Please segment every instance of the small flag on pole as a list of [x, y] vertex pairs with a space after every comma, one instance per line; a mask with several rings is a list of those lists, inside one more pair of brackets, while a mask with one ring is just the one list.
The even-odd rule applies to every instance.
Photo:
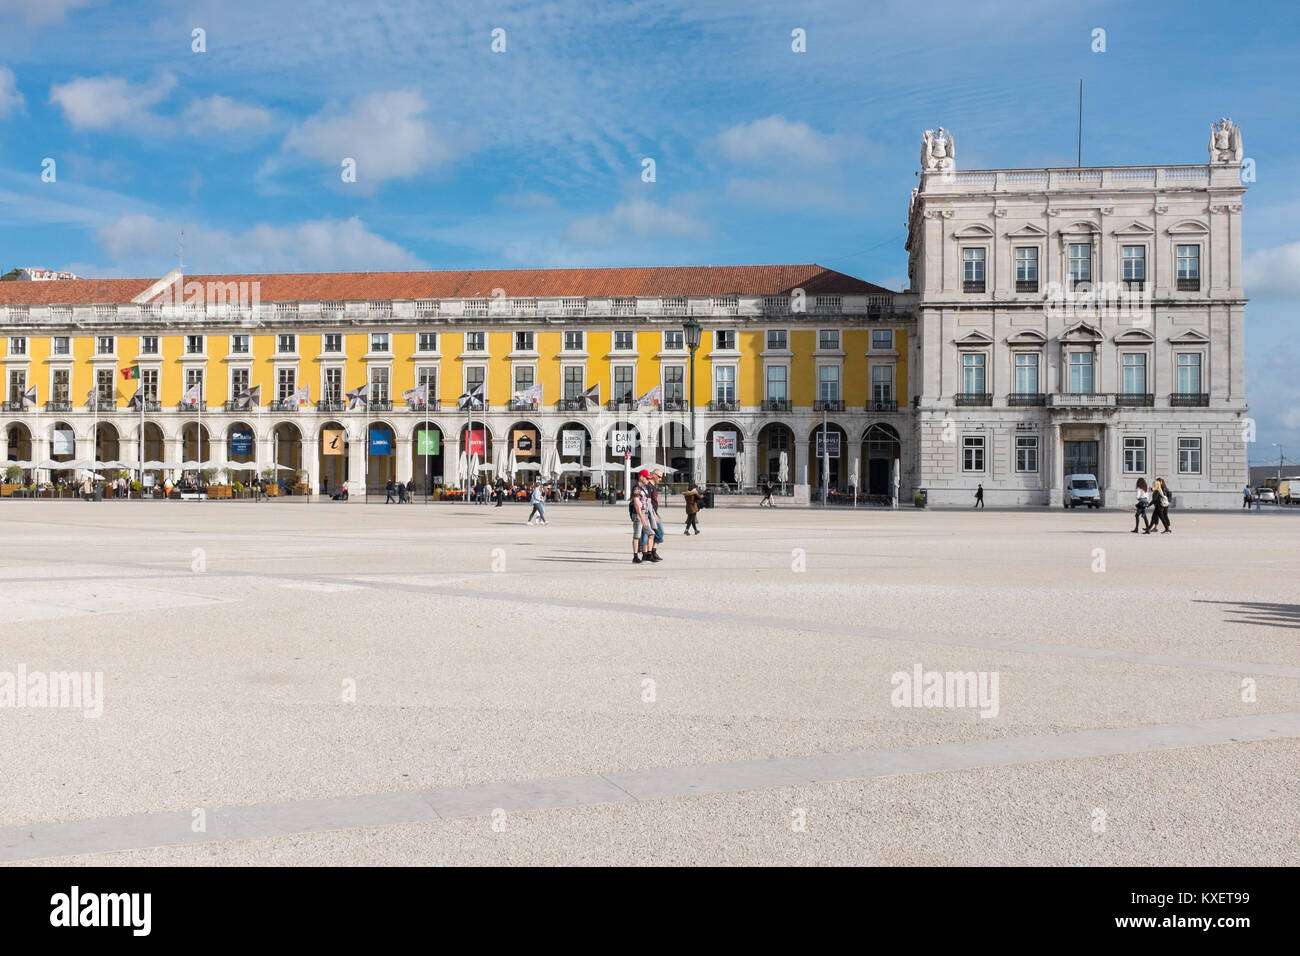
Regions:
[[22, 403], [24, 408], [32, 407], [37, 404], [37, 390], [35, 385], [33, 385], [25, 391], [22, 396]]
[[182, 398], [182, 404], [189, 406], [197, 406], [200, 401], [200, 386], [197, 382], [185, 391]]
[[587, 410], [600, 407], [600, 384], [598, 383], [583, 392], [579, 398], [582, 409]]
[[404, 391], [403, 398], [408, 404], [412, 404], [418, 407], [422, 407], [427, 404], [428, 398], [428, 383], [424, 382], [413, 389]]
[[663, 391], [662, 384], [658, 384], [639, 397], [636, 401], [635, 406], [640, 407], [652, 406], [656, 407], [662, 404], [662, 395]]
[[309, 404], [309, 385], [304, 385], [296, 391], [290, 399], [289, 404], [300, 406], [304, 406]]
[[138, 365], [133, 365], [119, 370], [123, 380], [138, 380], [140, 377], [140, 369]]
[[362, 385], [356, 389], [347, 392], [348, 404], [348, 410], [350, 411], [366, 407], [368, 403], [366, 395], [366, 385]]
[[87, 393], [86, 400], [87, 405], [94, 405], [96, 402], [96, 388], [92, 387]]
[[462, 410], [477, 410], [483, 408], [483, 399], [484, 385], [480, 382], [463, 394], [458, 399], [458, 407]]
[[235, 398], [237, 409], [250, 409], [260, 407], [260, 385], [241, 391]]

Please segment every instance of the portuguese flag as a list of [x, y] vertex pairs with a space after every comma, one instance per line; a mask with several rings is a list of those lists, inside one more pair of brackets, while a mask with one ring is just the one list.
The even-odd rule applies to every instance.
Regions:
[[120, 370], [121, 375], [124, 380], [138, 380], [140, 377], [140, 370], [138, 365], [133, 365]]

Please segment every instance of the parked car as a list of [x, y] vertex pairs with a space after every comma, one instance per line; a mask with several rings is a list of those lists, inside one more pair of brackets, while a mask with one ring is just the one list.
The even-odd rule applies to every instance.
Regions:
[[1300, 504], [1300, 476], [1294, 476], [1282, 479], [1277, 488], [1277, 496], [1279, 501], [1289, 504]]
[[1276, 504], [1278, 499], [1274, 489], [1266, 486], [1260, 486], [1255, 489], [1255, 499], [1262, 503]]
[[1065, 508], [1074, 508], [1081, 504], [1093, 508], [1100, 508], [1102, 504], [1102, 499], [1096, 476], [1089, 474], [1073, 474], [1065, 476], [1064, 504]]

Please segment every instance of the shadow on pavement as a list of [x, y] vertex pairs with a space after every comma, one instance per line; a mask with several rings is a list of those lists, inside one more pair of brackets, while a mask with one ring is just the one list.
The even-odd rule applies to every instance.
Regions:
[[1300, 628], [1300, 605], [1258, 602], [1235, 602], [1197, 601], [1197, 603], [1217, 604], [1227, 609], [1229, 613], [1239, 615], [1226, 618], [1228, 623], [1243, 623], [1277, 627]]

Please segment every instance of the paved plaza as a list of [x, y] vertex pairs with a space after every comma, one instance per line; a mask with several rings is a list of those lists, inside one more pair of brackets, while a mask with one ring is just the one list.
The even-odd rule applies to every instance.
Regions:
[[[2, 502], [0, 506], [0, 737], [8, 772], [0, 776], [0, 862], [96, 864], [1300, 864], [1300, 512], [1172, 513], [1174, 534], [1135, 536], [1127, 512], [761, 509], [735, 506], [701, 513], [702, 536], [682, 537], [676, 504], [660, 565], [633, 566], [625, 506], [551, 505], [548, 527], [526, 527], [527, 507], [259, 502]], [[79, 707], [13, 697], [19, 679], [86, 674]]]

